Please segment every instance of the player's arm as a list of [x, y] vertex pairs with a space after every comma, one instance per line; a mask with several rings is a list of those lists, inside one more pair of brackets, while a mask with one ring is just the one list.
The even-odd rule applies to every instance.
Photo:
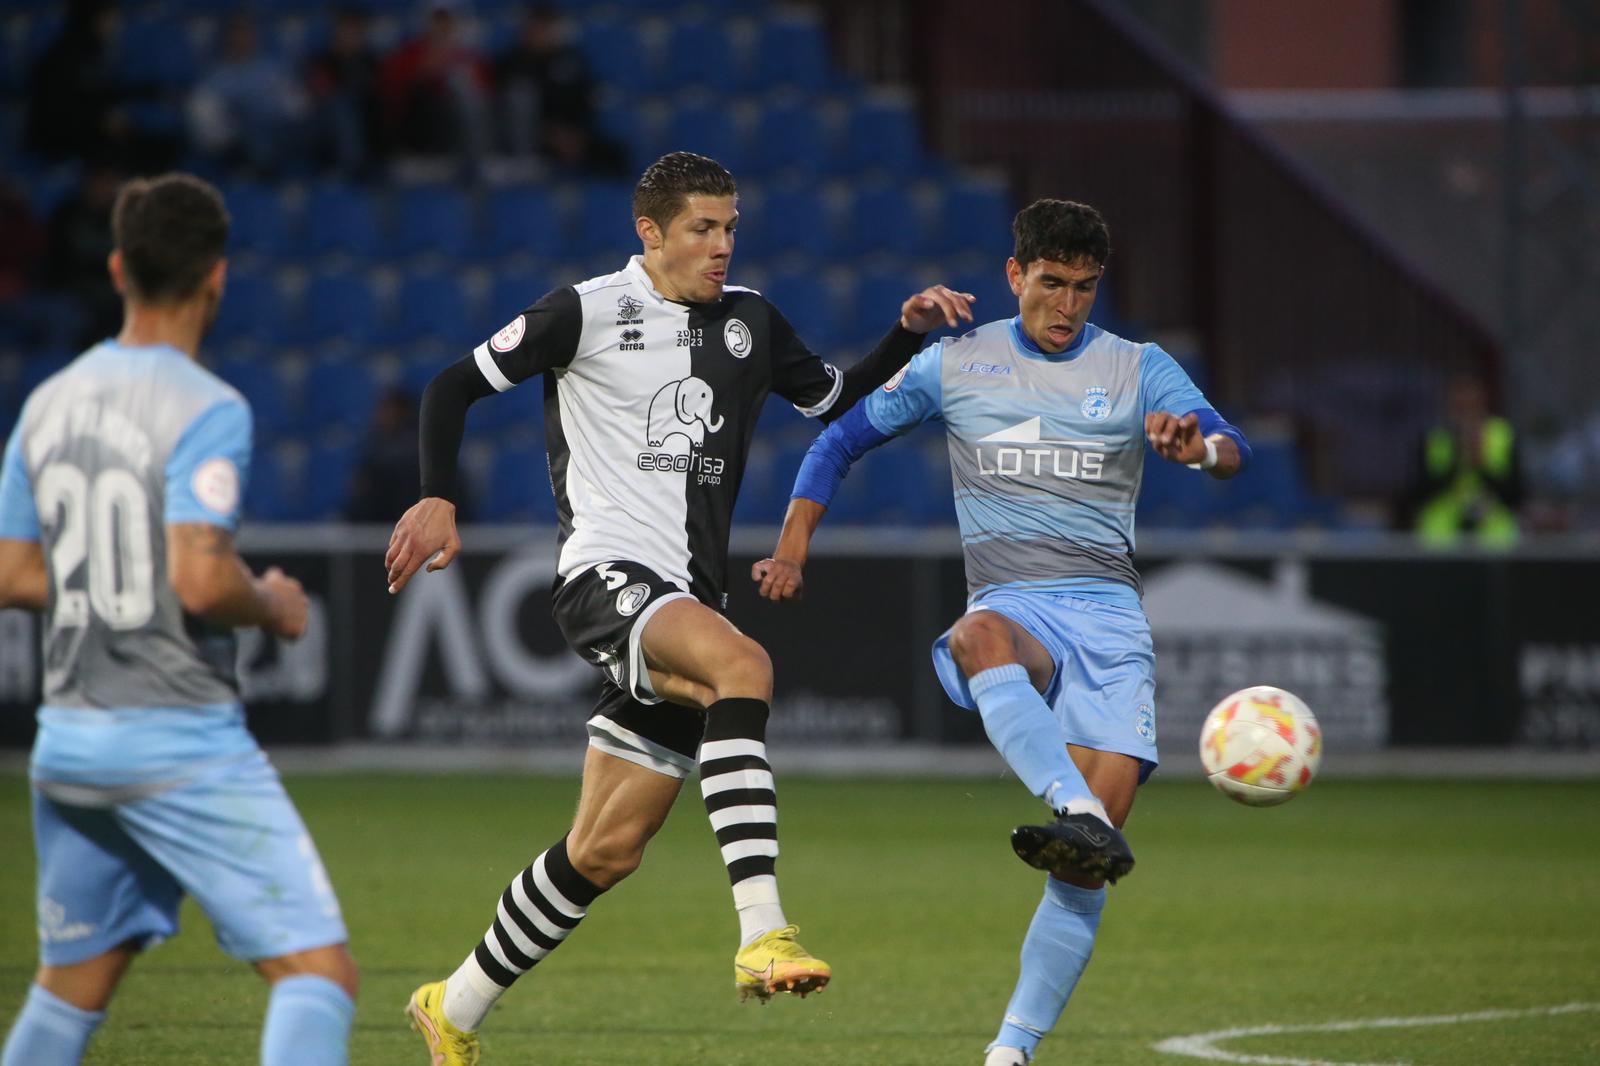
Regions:
[[810, 351], [777, 309], [772, 308], [774, 365], [773, 390], [791, 402], [803, 414], [829, 424], [899, 371], [920, 349], [927, 333], [945, 324], [955, 328], [962, 321], [972, 322], [971, 305], [975, 297], [936, 284], [904, 301], [898, 322], [865, 357], [842, 372]]
[[22, 459], [21, 430], [23, 419], [18, 420], [0, 462], [0, 608], [14, 607], [37, 611], [45, 610], [48, 603], [48, 574], [40, 542], [40, 528], [31, 483]]
[[441, 371], [425, 389], [419, 409], [420, 499], [397, 521], [385, 557], [389, 593], [398, 593], [425, 562], [430, 572], [446, 568], [460, 550], [455, 507], [459, 455], [468, 410], [474, 402], [556, 367], [570, 365], [576, 353], [582, 322], [581, 304], [575, 289], [565, 286], [549, 293], [465, 358]]
[[1242, 432], [1228, 423], [1217, 413], [1181, 367], [1164, 350], [1149, 344], [1141, 354], [1140, 387], [1146, 436], [1154, 450], [1165, 459], [1199, 469], [1218, 479], [1232, 478], [1247, 466], [1251, 455], [1249, 446]]
[[300, 583], [275, 566], [256, 577], [235, 550], [233, 534], [228, 529], [207, 521], [167, 524], [168, 578], [184, 610], [216, 625], [232, 627], [256, 627], [290, 641], [304, 634], [309, 603]]
[[937, 344], [917, 355], [896, 377], [831, 423], [809, 448], [799, 470], [778, 543], [771, 557], [754, 564], [751, 578], [759, 584], [759, 595], [775, 601], [799, 597], [803, 590], [803, 567], [808, 557], [810, 542], [839, 486], [854, 463], [869, 450], [940, 414], [942, 344]]

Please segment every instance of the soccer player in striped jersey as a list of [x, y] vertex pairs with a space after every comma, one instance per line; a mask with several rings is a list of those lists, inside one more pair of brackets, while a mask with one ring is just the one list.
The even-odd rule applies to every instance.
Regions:
[[773, 672], [765, 651], [724, 617], [729, 525], [756, 419], [769, 392], [777, 392], [807, 416], [830, 422], [906, 363], [934, 327], [970, 318], [970, 297], [937, 285], [911, 297], [875, 351], [842, 372], [809, 351], [777, 308], [753, 290], [725, 284], [739, 216], [734, 178], [712, 159], [677, 151], [648, 167], [636, 187], [632, 214], [643, 251], [618, 272], [551, 291], [429, 385], [422, 403], [423, 498], [397, 524], [386, 562], [391, 591], [398, 592], [425, 561], [432, 570], [447, 566], [459, 548], [451, 500], [467, 405], [533, 377], [543, 377], [549, 469], [559, 517], [555, 618], [570, 646], [604, 672], [574, 825], [506, 888], [485, 937], [448, 979], [419, 987], [407, 1008], [438, 1064], [473, 1062], [479, 1052], [476, 1031], [498, 996], [566, 939], [599, 895], [632, 873], [668, 814], [686, 776], [698, 767], [703, 798], [729, 874], [742, 935], [733, 973], [741, 997], [817, 991], [832, 971], [797, 943], [777, 894], [777, 797], [764, 743]]
[[1138, 786], [1156, 766], [1153, 655], [1134, 562], [1134, 516], [1147, 440], [1159, 456], [1223, 479], [1237, 475], [1250, 457], [1244, 437], [1220, 417], [1175, 362], [1156, 345], [1130, 342], [1086, 323], [1110, 250], [1108, 230], [1093, 207], [1065, 201], [1040, 199], [1016, 216], [1014, 256], [1005, 267], [1020, 313], [924, 349], [902, 372], [824, 431], [806, 455], [774, 555], [752, 568], [762, 595], [776, 601], [798, 595], [809, 542], [841, 479], [865, 452], [931, 419], [945, 424], [969, 588], [969, 609], [933, 646], [934, 667], [952, 701], [980, 714], [990, 739], [1022, 782], [1057, 815], [1049, 824], [1017, 827], [1011, 839], [1019, 858], [1048, 873], [1045, 891], [1021, 948], [1021, 974], [985, 1066], [1025, 1066], [1043, 1035], [1053, 1027], [1090, 958], [1108, 883], [1130, 872], [1135, 860], [1121, 832]]
[[298, 582], [275, 569], [253, 576], [232, 546], [251, 455], [252, 417], [244, 397], [196, 363], [197, 351], [222, 299], [228, 218], [217, 190], [190, 175], [171, 175], [124, 185], [113, 208], [110, 274], [126, 310], [121, 334], [91, 348], [32, 392], [7, 447], [0, 479], [0, 604], [44, 612], [44, 699], [31, 758], [41, 966], [0, 1056], [4, 1066], [60, 1066], [78, 1062], [121, 979], [141, 951], [175, 934], [183, 895], [195, 897], [226, 953], [251, 963], [272, 986], [259, 1053], [264, 1066], [334, 1066], [345, 1063], [358, 979], [337, 901], [307, 830], [246, 724], [237, 681], [235, 627], [257, 627], [284, 640], [299, 638], [307, 623], [307, 598]]

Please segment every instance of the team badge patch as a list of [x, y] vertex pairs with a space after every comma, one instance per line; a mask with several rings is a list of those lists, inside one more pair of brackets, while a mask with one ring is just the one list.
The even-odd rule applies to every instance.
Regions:
[[888, 392], [894, 392], [904, 380], [910, 368], [909, 362], [899, 370], [883, 385], [883, 391]]
[[508, 352], [515, 348], [524, 337], [526, 326], [524, 315], [519, 315], [490, 339], [490, 347], [497, 352]]
[[749, 355], [753, 346], [752, 336], [746, 324], [735, 317], [727, 321], [723, 330], [723, 336], [727, 349], [734, 357], [742, 359]]
[[1086, 389], [1086, 396], [1080, 407], [1082, 414], [1089, 419], [1097, 422], [1106, 420], [1111, 414], [1111, 403], [1107, 397], [1108, 391], [1105, 387], [1091, 387]]
[[636, 583], [625, 588], [617, 595], [616, 608], [619, 613], [625, 617], [630, 617], [639, 611], [649, 596], [649, 585], [642, 583]]
[[1153, 708], [1147, 704], [1139, 704], [1136, 713], [1136, 731], [1141, 738], [1147, 742], [1154, 743], [1156, 738], [1156, 728]]
[[237, 469], [232, 462], [224, 458], [213, 458], [197, 467], [192, 477], [191, 486], [197, 500], [210, 511], [224, 517], [232, 515], [239, 503], [240, 481]]

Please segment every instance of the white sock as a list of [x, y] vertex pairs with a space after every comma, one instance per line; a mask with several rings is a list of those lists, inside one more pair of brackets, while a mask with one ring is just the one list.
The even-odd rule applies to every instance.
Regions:
[[1112, 822], [1102, 804], [1092, 797], [1070, 799], [1062, 809], [1071, 814], [1090, 813], [1110, 826]]
[[490, 1009], [506, 990], [487, 976], [477, 962], [474, 954], [469, 953], [464, 962], [447, 980], [443, 1001], [443, 1012], [447, 1021], [459, 1029], [473, 1033], [479, 1028]]
[[767, 933], [782, 928], [788, 924], [779, 901], [776, 877], [771, 875], [759, 875], [745, 879], [733, 887], [734, 902], [740, 923], [742, 948]]

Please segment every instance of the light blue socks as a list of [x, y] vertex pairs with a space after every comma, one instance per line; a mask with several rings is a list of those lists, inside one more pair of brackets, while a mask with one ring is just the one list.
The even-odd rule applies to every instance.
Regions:
[[356, 1004], [338, 984], [321, 976], [302, 974], [281, 979], [273, 985], [262, 1036], [261, 1049], [261, 1066], [345, 1066], [348, 1059], [348, 1044]]
[[1106, 887], [1090, 890], [1050, 878], [1021, 948], [1021, 973], [997, 1037], [991, 1046], [1019, 1047], [1031, 1058], [1042, 1037], [1054, 1027], [1089, 961], [1106, 896]]
[[34, 983], [30, 988], [22, 1010], [13, 1025], [0, 1056], [0, 1066], [77, 1066], [93, 1033], [106, 1016], [104, 1012], [88, 1012], [75, 1007]]
[[981, 671], [970, 678], [967, 686], [978, 707], [986, 732], [992, 743], [1026, 787], [1054, 810], [1063, 809], [1070, 800], [1094, 799], [1082, 775], [1067, 752], [1060, 725], [1041, 695], [1032, 687], [1025, 668], [1019, 664], [1010, 664]]

